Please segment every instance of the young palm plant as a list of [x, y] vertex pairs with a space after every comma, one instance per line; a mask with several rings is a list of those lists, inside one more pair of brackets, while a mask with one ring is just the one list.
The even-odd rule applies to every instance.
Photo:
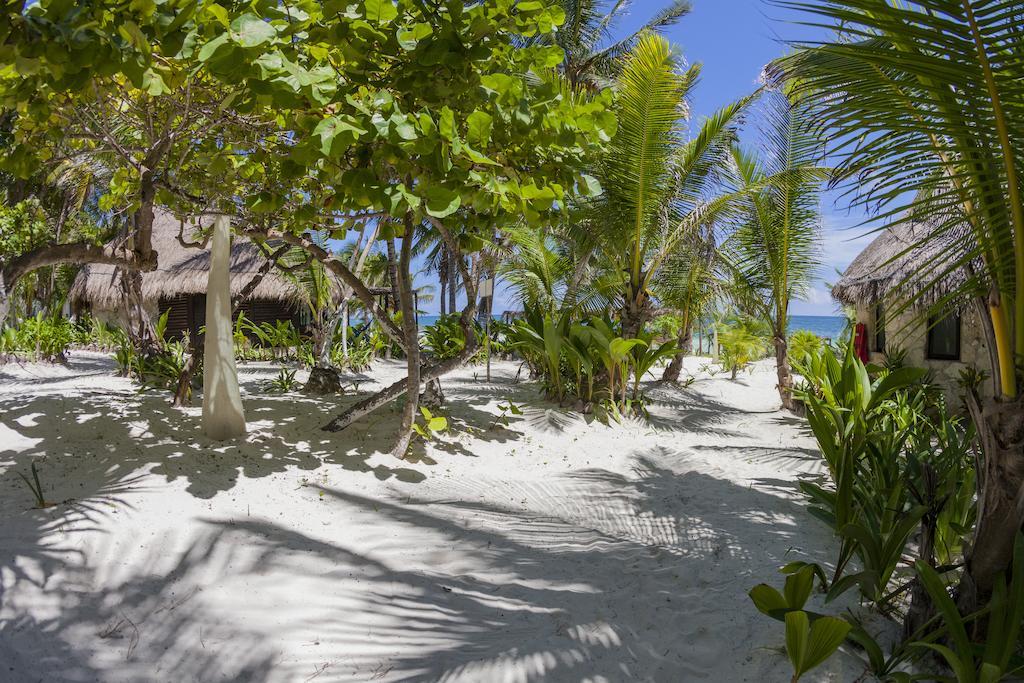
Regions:
[[985, 473], [979, 472], [979, 520], [959, 592], [961, 610], [971, 611], [991, 593], [998, 577], [1011, 563], [1015, 535], [1020, 527], [1019, 493], [1024, 487], [1024, 403], [1019, 364], [1024, 355], [1024, 82], [1024, 33], [1020, 29], [1023, 14], [1019, 0], [933, 0], [911, 3], [892, 3], [875, 0], [834, 0], [819, 2], [786, 1], [779, 3], [814, 15], [813, 21], [842, 28], [834, 41], [804, 47], [775, 65], [778, 77], [792, 79], [814, 104], [813, 116], [829, 136], [840, 180], [852, 180], [855, 201], [881, 207], [882, 217], [898, 219], [906, 215], [935, 226], [927, 239], [952, 240], [966, 252], [943, 265], [925, 264], [911, 277], [935, 282], [956, 271], [964, 284], [942, 300], [942, 304], [978, 302], [988, 337], [996, 351], [992, 360], [993, 391], [987, 395], [969, 391], [968, 400], [984, 452]]
[[794, 410], [793, 383], [787, 344], [790, 301], [804, 295], [818, 271], [821, 229], [820, 195], [827, 172], [822, 166], [822, 145], [810, 127], [805, 108], [782, 93], [769, 91], [761, 99], [763, 113], [762, 152], [756, 156], [734, 147], [732, 153], [738, 189], [746, 191], [745, 210], [740, 216], [726, 246], [740, 285], [746, 292], [745, 300], [771, 327], [776, 360], [778, 388], [783, 408]]
[[678, 382], [681, 373], [685, 356], [691, 352], [694, 324], [706, 318], [716, 300], [722, 293], [722, 279], [719, 272], [720, 267], [713, 226], [709, 224], [689, 237], [668, 260], [665, 269], [665, 276], [653, 287], [658, 300], [678, 313], [681, 322], [676, 343], [676, 352], [671, 361], [665, 368], [662, 379], [669, 382]]
[[619, 127], [601, 167], [604, 196], [593, 208], [602, 219], [592, 222], [599, 235], [602, 253], [611, 270], [626, 274], [621, 296], [622, 336], [635, 338], [651, 314], [652, 285], [687, 238], [731, 209], [738, 197], [731, 193], [708, 197], [706, 191], [722, 160], [722, 152], [735, 138], [735, 127], [751, 98], [732, 103], [704, 121], [698, 135], [688, 143], [682, 138], [687, 99], [701, 70], [698, 65], [683, 71], [681, 59], [666, 40], [651, 33], [643, 35], [625, 61], [619, 81], [618, 115]]

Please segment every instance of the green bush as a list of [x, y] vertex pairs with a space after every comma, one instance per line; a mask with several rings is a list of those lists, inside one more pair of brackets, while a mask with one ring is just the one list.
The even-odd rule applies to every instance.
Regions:
[[65, 362], [67, 351], [76, 338], [76, 330], [68, 319], [58, 316], [47, 317], [40, 311], [33, 317], [25, 319], [16, 327], [6, 327], [0, 334], [0, 356], [19, 356], [34, 362]]
[[630, 412], [642, 412], [644, 399], [640, 391], [640, 384], [645, 374], [662, 359], [675, 353], [675, 339], [658, 346], [651, 334], [643, 334], [637, 338], [623, 338], [617, 323], [608, 318], [594, 316], [574, 325], [567, 312], [555, 318], [537, 308], [527, 307], [523, 317], [515, 322], [508, 336], [511, 347], [521, 354], [534, 376], [540, 378], [545, 392], [550, 398], [563, 403], [570, 399], [589, 411], [598, 400], [612, 418]]
[[[820, 482], [804, 481], [799, 485], [810, 501], [810, 512], [831, 526], [841, 542], [831, 578], [822, 566], [794, 563], [782, 570], [787, 573], [813, 571], [824, 585], [827, 603], [855, 588], [864, 600], [886, 616], [903, 615], [910, 642], [896, 645], [888, 657], [868, 633], [854, 624], [847, 637], [866, 652], [874, 675], [885, 680], [913, 680], [896, 668], [931, 651], [944, 656], [960, 681], [998, 680], [1009, 673], [1006, 644], [1000, 640], [1000, 655], [993, 669], [983, 672], [980, 662], [971, 658], [970, 648], [949, 649], [936, 643], [951, 638], [952, 618], [945, 586], [953, 584], [976, 516], [974, 454], [975, 435], [967, 419], [950, 414], [941, 393], [927, 382], [925, 370], [903, 367], [893, 369], [864, 365], [848, 347], [840, 359], [828, 347], [807, 353], [803, 381], [796, 393], [806, 406], [808, 423], [822, 453], [827, 473]], [[773, 604], [771, 589], [759, 587], [750, 594], [760, 610], [780, 618], [765, 606]], [[987, 609], [992, 615], [1002, 608], [997, 594]], [[927, 617], [937, 609], [948, 613], [943, 620]], [[1015, 629], [1024, 615], [1015, 608]], [[906, 560], [916, 553], [916, 568]]]
[[718, 338], [720, 361], [723, 368], [729, 370], [731, 378], [735, 379], [739, 371], [747, 368], [752, 362], [766, 357], [768, 350], [768, 341], [762, 330], [748, 321], [738, 321], [731, 324], [720, 326]]
[[817, 354], [826, 347], [825, 340], [821, 337], [807, 330], [797, 330], [791, 334], [788, 340], [788, 353], [791, 365], [798, 373], [803, 374], [803, 369], [806, 365], [808, 357]]

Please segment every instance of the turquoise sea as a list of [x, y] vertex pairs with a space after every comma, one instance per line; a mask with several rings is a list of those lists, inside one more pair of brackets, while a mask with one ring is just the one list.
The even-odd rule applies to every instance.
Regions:
[[789, 328], [790, 333], [800, 330], [808, 330], [822, 337], [835, 341], [840, 337], [847, 324], [846, 318], [839, 316], [791, 316]]

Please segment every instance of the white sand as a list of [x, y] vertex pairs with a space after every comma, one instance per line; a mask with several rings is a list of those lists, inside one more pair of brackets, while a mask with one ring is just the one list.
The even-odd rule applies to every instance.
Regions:
[[[331, 412], [355, 398], [328, 400], [262, 394], [258, 383], [277, 374], [271, 365], [244, 366], [241, 378], [250, 433], [241, 445], [220, 445], [201, 436], [199, 410], [172, 410], [163, 394], [137, 394], [102, 355], [78, 352], [68, 368], [31, 364], [0, 369], [0, 681], [666, 681], [789, 681], [782, 625], [756, 612], [745, 592], [761, 581], [782, 585], [776, 568], [793, 559], [829, 562], [836, 549], [830, 532], [798, 504], [797, 477], [820, 470], [812, 439], [801, 432], [800, 421], [779, 411], [772, 366], [764, 364], [735, 382], [700, 371], [706, 360], [689, 359], [698, 380], [689, 390], [651, 385], [652, 420], [610, 427], [546, 407], [530, 383], [512, 384], [517, 365], [498, 362], [491, 385], [484, 382], [482, 368], [468, 368], [443, 381], [455, 430], [441, 444], [418, 445], [412, 461], [400, 462], [386, 454], [399, 413], [389, 409], [337, 435], [318, 431]], [[803, 680], [855, 681], [865, 669], [852, 654], [841, 654]], [[39, 511], [16, 473], [36, 460], [48, 500], [69, 502]], [[525, 415], [491, 429], [499, 400], [526, 404]], [[380, 363], [372, 373], [382, 382], [400, 376], [401, 364]]]

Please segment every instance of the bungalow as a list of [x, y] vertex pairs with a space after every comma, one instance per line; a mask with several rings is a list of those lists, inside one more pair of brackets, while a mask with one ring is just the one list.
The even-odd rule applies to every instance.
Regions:
[[931, 230], [930, 224], [908, 220], [883, 230], [855, 259], [832, 289], [833, 298], [854, 310], [856, 323], [864, 325], [871, 362], [880, 363], [900, 355], [904, 364], [928, 369], [937, 383], [944, 387], [949, 399], [959, 397], [958, 381], [961, 371], [969, 367], [989, 372], [992, 350], [983, 319], [978, 313], [977, 302], [941, 306], [951, 293], [966, 282], [966, 270], [951, 265], [970, 261], [965, 256], [971, 244], [969, 235], [952, 233], [922, 242]]
[[[178, 239], [180, 234], [190, 241], [199, 224], [193, 220], [183, 222], [169, 212], [158, 207], [153, 224], [152, 241], [158, 256], [158, 269], [142, 274], [141, 292], [145, 310], [155, 318], [168, 312], [167, 337], [180, 340], [187, 331], [194, 340], [205, 321], [206, 297], [211, 253], [205, 249], [187, 247]], [[298, 283], [272, 268], [264, 274], [245, 301], [239, 303], [238, 308], [250, 320], [257, 323], [289, 320], [299, 329], [306, 329], [312, 321], [308, 309], [303, 303], [303, 292]], [[69, 292], [69, 302], [74, 312], [88, 311], [95, 317], [115, 324], [123, 321], [125, 315], [124, 294], [121, 285], [121, 273], [114, 265], [90, 264], [79, 272]], [[268, 261], [254, 243], [237, 238], [232, 246], [230, 263], [232, 296], [238, 296], [254, 278], [259, 278]], [[336, 287], [339, 298], [342, 288]]]

